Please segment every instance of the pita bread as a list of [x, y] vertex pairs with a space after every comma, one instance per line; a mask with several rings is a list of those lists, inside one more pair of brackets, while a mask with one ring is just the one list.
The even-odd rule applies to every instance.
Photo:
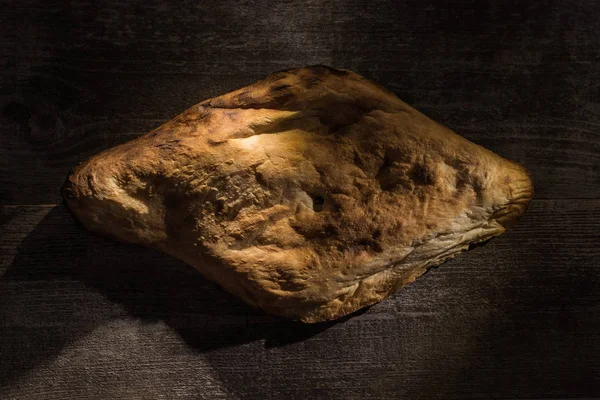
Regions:
[[248, 303], [275, 314], [314, 323], [337, 318], [384, 299], [425, 272], [472, 245], [503, 233], [526, 209], [534, 191], [526, 169], [471, 142], [421, 114], [387, 90], [353, 72], [322, 66], [315, 66], [276, 72], [259, 82], [227, 94], [201, 102], [146, 135], [92, 157], [73, 171], [62, 190], [67, 205], [86, 228], [99, 234], [160, 249], [194, 266], [203, 274]]

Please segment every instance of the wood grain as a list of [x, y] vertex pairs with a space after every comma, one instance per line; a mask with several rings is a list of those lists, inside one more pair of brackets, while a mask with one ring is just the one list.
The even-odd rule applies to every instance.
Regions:
[[592, 0], [570, 1], [567, 6], [555, 1], [519, 2], [474, 1], [461, 8], [443, 1], [376, 2], [354, 1], [283, 3], [233, 1], [127, 2], [75, 0], [67, 6], [48, 7], [43, 1], [11, 2], [11, 12], [0, 14], [5, 33], [2, 39], [0, 82], [0, 165], [0, 204], [32, 204], [60, 202], [58, 189], [71, 166], [97, 152], [136, 137], [200, 101], [256, 81], [274, 70], [319, 63], [355, 70], [393, 90], [401, 98], [470, 139], [523, 164], [532, 171], [539, 198], [598, 198], [600, 194], [600, 93], [598, 89], [600, 49], [598, 38], [600, 5]]
[[[151, 1], [77, 0], [69, 1], [7, 0], [0, 11], [0, 195], [0, 261], [0, 399], [109, 399], [116, 398], [267, 399], [600, 398], [600, 272], [598, 268], [600, 217], [600, 3], [593, 0], [495, 1], [341, 1]], [[430, 272], [389, 299], [341, 322], [306, 326], [283, 321], [253, 310], [226, 294], [185, 265], [160, 253], [91, 236], [78, 227], [60, 203], [59, 188], [71, 166], [95, 153], [143, 134], [199, 101], [249, 84], [276, 70], [319, 63], [352, 69], [394, 91], [399, 97], [473, 141], [527, 166], [536, 184], [536, 200], [517, 226], [502, 236]]]
[[[535, 201], [512, 231], [433, 270], [387, 300], [339, 323], [304, 325], [281, 320], [248, 307], [216, 287], [183, 263], [151, 250], [110, 241], [90, 235], [78, 227], [64, 207], [3, 207], [1, 248], [16, 250], [2, 253], [0, 260], [8, 269], [0, 281], [0, 385], [9, 397], [84, 398], [167, 395], [173, 392], [192, 398], [336, 398], [365, 399], [396, 398], [595, 397], [600, 391], [600, 318], [600, 282], [597, 271], [600, 200]], [[49, 393], [49, 381], [61, 390]]]

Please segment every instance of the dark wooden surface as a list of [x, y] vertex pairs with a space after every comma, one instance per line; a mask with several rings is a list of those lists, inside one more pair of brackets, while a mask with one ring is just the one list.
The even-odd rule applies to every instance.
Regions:
[[[0, 55], [0, 398], [180, 398], [301, 399], [324, 398], [365, 399], [406, 398], [600, 398], [600, 233], [600, 3], [591, 0], [547, 1], [306, 1], [302, 2], [232, 1], [61, 1], [2, 1]], [[318, 63], [352, 69], [386, 86], [417, 108], [472, 140], [522, 164], [533, 173], [537, 199], [515, 228], [504, 235], [431, 271], [389, 299], [338, 323], [303, 325], [280, 320], [244, 306], [180, 262], [155, 252], [94, 237], [77, 226], [60, 202], [59, 188], [70, 168], [96, 152], [134, 138], [203, 99], [238, 88], [275, 70]]]

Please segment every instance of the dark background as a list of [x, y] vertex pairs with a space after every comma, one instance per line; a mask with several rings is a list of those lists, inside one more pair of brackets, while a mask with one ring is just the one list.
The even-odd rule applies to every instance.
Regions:
[[[600, 398], [600, 273], [598, 266], [600, 230], [600, 3], [592, 0], [534, 1], [231, 1], [62, 1], [2, 1], [0, 15], [0, 398], [110, 399], [115, 398], [297, 399], [462, 398]], [[142, 134], [202, 100], [238, 88], [277, 70], [320, 63], [351, 69], [391, 89], [402, 99], [471, 140], [529, 168], [537, 188], [534, 202], [515, 228], [495, 240], [433, 270], [387, 300], [338, 323], [303, 325], [277, 319], [243, 305], [182, 263], [156, 252], [91, 236], [76, 225], [62, 204], [58, 190], [71, 166], [93, 154]]]

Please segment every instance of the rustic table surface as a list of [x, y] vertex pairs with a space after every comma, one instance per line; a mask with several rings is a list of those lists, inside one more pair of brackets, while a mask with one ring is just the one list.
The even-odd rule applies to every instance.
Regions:
[[[510, 398], [600, 398], [600, 66], [600, 3], [594, 0], [544, 1], [299, 1], [74, 1], [4, 0], [0, 13], [0, 332], [0, 399], [141, 399], [162, 398], [251, 399]], [[473, 141], [526, 166], [532, 173], [537, 193], [528, 213], [506, 234], [431, 271], [384, 302], [336, 323], [306, 325], [280, 320], [246, 306], [179, 261], [150, 250], [101, 239], [82, 231], [61, 203], [59, 188], [70, 168], [95, 153], [143, 134], [199, 101], [249, 84], [276, 70], [321, 63], [353, 70], [386, 86], [410, 104]]]

